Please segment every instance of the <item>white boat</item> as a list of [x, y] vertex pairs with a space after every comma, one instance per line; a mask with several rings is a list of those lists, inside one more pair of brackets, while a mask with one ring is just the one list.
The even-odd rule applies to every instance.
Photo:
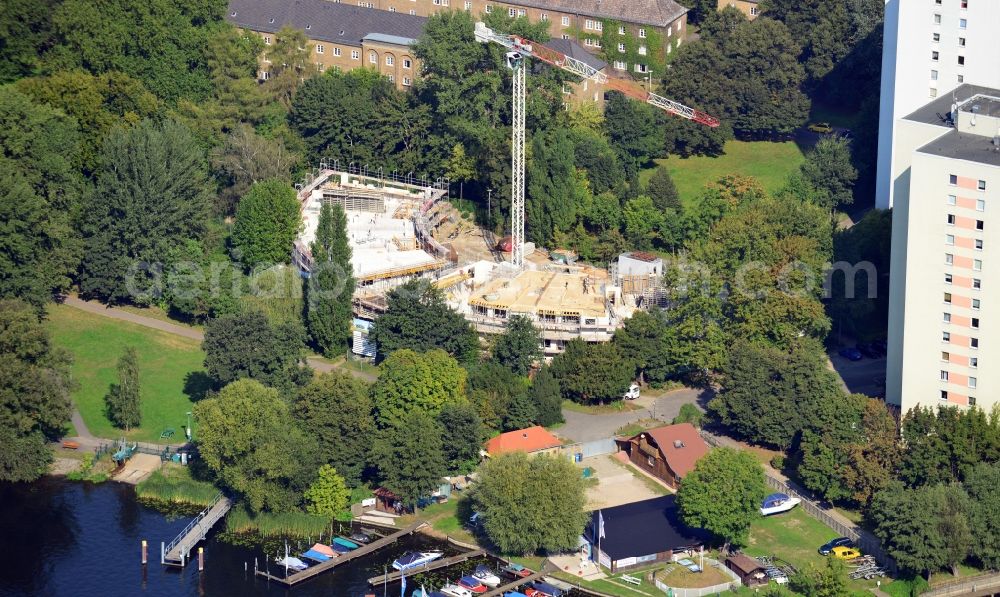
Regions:
[[440, 592], [451, 597], [473, 597], [472, 591], [458, 585], [450, 583], [441, 588]]
[[276, 563], [280, 566], [287, 566], [287, 568], [299, 571], [304, 570], [309, 567], [307, 563], [296, 557], [292, 556], [286, 556], [283, 558], [276, 558]]
[[774, 493], [765, 498], [760, 509], [761, 514], [765, 516], [788, 511], [801, 503], [801, 499], [796, 497], [791, 497], [782, 493]]
[[483, 584], [491, 588], [495, 588], [501, 584], [501, 580], [488, 566], [481, 564], [475, 570], [471, 576], [475, 578]]
[[441, 557], [444, 552], [436, 551], [430, 552], [408, 552], [399, 557], [392, 564], [393, 568], [402, 571], [409, 570], [421, 566]]

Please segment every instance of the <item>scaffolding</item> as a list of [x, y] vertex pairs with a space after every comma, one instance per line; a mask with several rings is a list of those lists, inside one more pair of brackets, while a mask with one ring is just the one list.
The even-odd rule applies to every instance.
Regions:
[[372, 213], [385, 213], [385, 194], [381, 191], [351, 186], [331, 185], [322, 188], [322, 196], [321, 203], [328, 205], [339, 205], [346, 211], [360, 211]]

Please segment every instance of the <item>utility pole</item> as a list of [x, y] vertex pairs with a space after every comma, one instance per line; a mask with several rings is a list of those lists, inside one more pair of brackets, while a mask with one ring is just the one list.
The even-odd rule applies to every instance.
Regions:
[[488, 225], [492, 232], [492, 221], [491, 198], [492, 190], [491, 187], [488, 191]]

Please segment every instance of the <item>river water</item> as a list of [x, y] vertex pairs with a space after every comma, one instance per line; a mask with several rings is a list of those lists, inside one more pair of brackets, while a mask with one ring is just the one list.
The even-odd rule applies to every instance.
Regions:
[[[289, 589], [253, 575], [255, 556], [263, 569], [265, 558], [260, 547], [235, 546], [218, 539], [216, 529], [205, 543], [205, 570], [199, 573], [196, 560], [182, 570], [164, 568], [159, 562], [160, 542], [168, 542], [190, 522], [190, 517], [173, 518], [137, 502], [133, 487], [111, 482], [95, 485], [47, 477], [30, 484], [0, 484], [0, 596], [96, 596], [107, 597], [145, 595], [184, 596], [224, 596], [357, 597], [370, 592], [382, 597], [384, 588], [370, 589], [366, 579], [383, 573], [385, 566], [406, 550], [434, 548], [454, 552], [453, 548], [418, 534]], [[141, 540], [149, 541], [149, 564], [141, 565]], [[399, 584], [386, 588], [389, 596], [401, 595]]]

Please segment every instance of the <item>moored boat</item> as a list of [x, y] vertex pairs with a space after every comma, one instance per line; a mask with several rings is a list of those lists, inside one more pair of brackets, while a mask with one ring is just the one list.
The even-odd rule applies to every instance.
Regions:
[[472, 575], [475, 578], [488, 587], [494, 588], [500, 585], [502, 581], [486, 564], [479, 564], [476, 568]]
[[473, 597], [473, 594], [470, 590], [455, 584], [448, 584], [441, 588], [441, 593], [442, 593], [450, 597]]
[[475, 594], [487, 593], [487, 587], [475, 577], [471, 576], [462, 576], [457, 582], [458, 585], [469, 590], [470, 591]]
[[523, 592], [529, 597], [562, 597], [565, 591], [548, 583], [539, 581], [535, 581], [530, 588], [527, 589]]
[[504, 572], [515, 577], [525, 578], [531, 575], [532, 571], [517, 563], [510, 563], [501, 569]]
[[441, 557], [444, 552], [436, 551], [430, 552], [407, 552], [395, 560], [392, 564], [393, 568], [401, 571], [410, 569], [421, 566]]
[[275, 562], [280, 566], [285, 566], [290, 569], [298, 571], [304, 570], [309, 567], [309, 565], [297, 557], [292, 556], [276, 557]]
[[359, 546], [358, 544], [342, 537], [335, 537], [332, 544], [337, 544], [352, 550], [358, 548]]

